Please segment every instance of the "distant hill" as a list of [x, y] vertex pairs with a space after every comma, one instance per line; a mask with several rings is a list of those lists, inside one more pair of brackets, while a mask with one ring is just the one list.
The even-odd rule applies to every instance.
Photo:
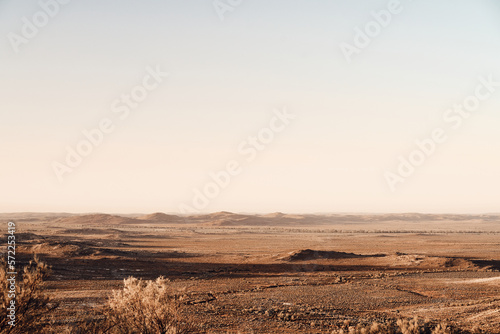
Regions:
[[34, 222], [35, 221], [44, 221], [53, 220], [58, 218], [65, 217], [74, 216], [74, 214], [66, 213], [52, 213], [44, 212], [40, 213], [34, 212], [19, 212], [15, 213], [0, 213], [0, 219], [4, 221], [9, 221], [7, 220], [19, 222], [28, 221]]
[[250, 225], [254, 225], [256, 216], [250, 215], [246, 215], [233, 213], [225, 211], [218, 212], [209, 214], [207, 214], [190, 216], [188, 217], [190, 222], [195, 223], [208, 224], [212, 226], [229, 226]]
[[158, 212], [156, 213], [150, 214], [138, 217], [137, 219], [156, 223], [186, 223], [186, 218], [175, 215], [166, 214], [164, 213]]
[[129, 218], [115, 215], [103, 214], [90, 214], [86, 215], [78, 215], [55, 219], [54, 223], [69, 225], [76, 225], [74, 224], [83, 225], [96, 225], [100, 226], [105, 225], [112, 225], [135, 224], [139, 224], [143, 222], [139, 220], [134, 218]]
[[432, 214], [410, 213], [368, 214], [289, 214], [278, 212], [267, 214], [242, 214], [222, 211], [213, 213], [184, 216], [159, 212], [145, 215], [117, 215], [97, 213], [87, 214], [78, 214], [26, 213], [0, 214], [0, 218], [6, 221], [11, 220], [20, 222], [45, 223], [52, 223], [66, 226], [91, 227], [101, 227], [106, 226], [112, 228], [122, 225], [161, 224], [170, 225], [179, 224], [205, 226], [224, 227], [299, 227], [307, 228], [311, 227], [328, 228], [343, 230], [368, 230], [391, 231], [407, 230], [416, 231], [446, 230], [469, 231], [479, 230], [500, 231], [500, 215], [490, 214], [465, 215], [461, 214]]

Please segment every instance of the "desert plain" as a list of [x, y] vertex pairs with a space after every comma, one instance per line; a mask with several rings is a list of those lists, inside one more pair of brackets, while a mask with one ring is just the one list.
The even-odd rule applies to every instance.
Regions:
[[500, 214], [466, 215], [444, 214], [295, 214], [275, 213], [263, 215], [219, 212], [210, 214], [182, 216], [161, 213], [137, 214], [0, 213], [6, 231], [8, 221], [16, 222], [17, 260], [21, 266], [36, 254], [51, 267], [51, 275], [44, 283], [48, 295], [59, 304], [52, 323], [62, 331], [92, 314], [93, 309], [105, 303], [112, 290], [122, 289], [124, 279], [131, 276], [146, 280], [163, 276], [171, 280], [172, 288], [182, 296], [183, 311], [198, 333], [330, 333], [346, 324], [367, 324], [377, 321], [417, 318], [432, 324], [445, 323], [458, 333], [500, 333]]

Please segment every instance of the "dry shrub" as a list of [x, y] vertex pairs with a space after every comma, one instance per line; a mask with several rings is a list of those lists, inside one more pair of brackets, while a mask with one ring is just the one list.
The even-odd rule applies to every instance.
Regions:
[[331, 333], [334, 334], [450, 334], [455, 333], [444, 323], [439, 324], [433, 328], [427, 321], [419, 321], [416, 317], [410, 320], [404, 319], [400, 319], [395, 322], [391, 321], [384, 323], [375, 322], [367, 325], [359, 324], [355, 326], [351, 326], [347, 321], [342, 328]]
[[398, 319], [397, 324], [403, 334], [420, 334], [421, 332], [420, 327], [418, 323], [418, 320], [419, 319], [415, 318], [411, 320], [403, 319]]
[[180, 314], [181, 310], [181, 304], [176, 296], [170, 288], [170, 280], [160, 277], [153, 281], [145, 281], [132, 277], [124, 280], [124, 286], [122, 290], [114, 290], [107, 302], [92, 319], [79, 325], [79, 327], [73, 333], [91, 333], [150, 334], [178, 334], [189, 333], [189, 325], [184, 322]]
[[432, 331], [432, 334], [451, 334], [452, 332], [450, 328], [448, 327], [446, 323], [440, 323], [442, 324], [438, 324]]
[[45, 294], [43, 285], [43, 281], [49, 274], [50, 270], [47, 264], [41, 261], [35, 256], [23, 269], [16, 279], [15, 314], [15, 326], [11, 326], [8, 322], [11, 320], [7, 316], [7, 308], [10, 301], [8, 284], [6, 283], [8, 278], [5, 260], [0, 260], [0, 303], [2, 307], [0, 311], [0, 333], [10, 334], [25, 333], [40, 333], [51, 324], [46, 320], [48, 314], [56, 308], [59, 304], [53, 303]]

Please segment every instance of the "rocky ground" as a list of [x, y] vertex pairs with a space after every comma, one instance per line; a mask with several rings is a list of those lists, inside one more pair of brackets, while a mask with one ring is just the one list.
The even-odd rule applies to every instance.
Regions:
[[294, 229], [287, 227], [248, 227], [205, 226], [170, 224], [138, 224], [135, 217], [131, 225], [120, 223], [110, 226], [86, 218], [87, 225], [68, 223], [67, 219], [78, 220], [73, 217], [28, 221], [19, 224], [18, 239], [19, 261], [27, 261], [34, 252], [52, 266], [52, 275], [45, 285], [51, 297], [61, 303], [56, 318], [56, 325], [62, 328], [85, 318], [91, 310], [105, 301], [111, 290], [121, 288], [124, 278], [131, 276], [151, 280], [161, 275], [171, 279], [173, 291], [182, 297], [184, 313], [200, 333], [328, 333], [345, 325], [414, 317], [436, 324], [443, 322], [467, 332], [480, 327], [484, 333], [500, 333], [500, 282], [499, 235], [497, 231], [448, 231], [369, 231], [339, 230], [339, 226], [310, 226]]

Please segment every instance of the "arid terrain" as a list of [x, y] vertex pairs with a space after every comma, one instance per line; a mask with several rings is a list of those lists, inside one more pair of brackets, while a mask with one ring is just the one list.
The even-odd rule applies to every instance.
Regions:
[[60, 302], [54, 325], [63, 328], [84, 319], [93, 308], [104, 303], [112, 290], [122, 288], [124, 279], [130, 276], [144, 279], [169, 278], [174, 289], [183, 296], [184, 312], [200, 333], [329, 333], [345, 324], [370, 323], [377, 320], [419, 317], [435, 324], [445, 322], [451, 327], [464, 332], [500, 333], [500, 215], [352, 214], [290, 215], [279, 213], [264, 215], [251, 215], [221, 212], [212, 214], [181, 217], [160, 213], [145, 215], [69, 214], [29, 213], [0, 214], [5, 231], [8, 220], [16, 223], [17, 256], [20, 264], [25, 263], [35, 253], [52, 267], [51, 275], [45, 284], [51, 298]]

